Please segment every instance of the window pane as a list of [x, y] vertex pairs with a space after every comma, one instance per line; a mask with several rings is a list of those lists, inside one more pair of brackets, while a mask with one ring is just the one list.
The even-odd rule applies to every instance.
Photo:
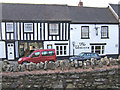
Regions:
[[55, 55], [54, 51], [48, 51], [49, 56]]
[[24, 26], [24, 32], [33, 32], [33, 24], [31, 23], [25, 23]]
[[101, 46], [95, 46], [95, 53], [100, 54], [101, 48]]
[[60, 46], [60, 50], [62, 50], [62, 46]]
[[107, 38], [108, 36], [108, 27], [106, 26], [102, 27], [101, 28], [101, 37], [103, 38]]
[[41, 54], [43, 55], [41, 56], [47, 56], [48, 54], [48, 52], [47, 51], [43, 51]]
[[94, 46], [91, 46], [91, 50], [93, 54], [94, 51]]
[[6, 32], [13, 32], [13, 23], [6, 23]]
[[82, 38], [89, 38], [89, 28], [87, 27], [82, 27], [81, 34], [82, 32]]
[[66, 46], [64, 46], [64, 55], [66, 55]]
[[37, 52], [33, 54], [32, 57], [39, 57], [40, 53], [41, 52]]
[[56, 55], [59, 55], [59, 48], [60, 47], [56, 46]]
[[104, 54], [104, 46], [102, 46], [102, 54]]
[[58, 35], [58, 31], [59, 29], [58, 24], [49, 24], [50, 27], [49, 30], [50, 35]]
[[59, 50], [59, 48], [60, 47], [56, 46], [56, 50]]
[[47, 45], [47, 49], [52, 49], [52, 45]]
[[62, 55], [62, 50], [63, 50], [61, 45], [60, 48], [60, 55]]

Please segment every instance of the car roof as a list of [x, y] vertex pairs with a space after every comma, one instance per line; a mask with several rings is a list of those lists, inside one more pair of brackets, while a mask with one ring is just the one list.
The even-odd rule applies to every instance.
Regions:
[[38, 49], [40, 50], [35, 50], [35, 52], [40, 51], [55, 51], [55, 49]]
[[81, 52], [84, 54], [97, 54], [97, 53], [85, 52]]

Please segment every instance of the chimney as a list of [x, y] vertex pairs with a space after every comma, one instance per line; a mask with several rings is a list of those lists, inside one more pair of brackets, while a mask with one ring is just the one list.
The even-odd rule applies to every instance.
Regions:
[[83, 2], [80, 0], [78, 6], [81, 7], [83, 6]]

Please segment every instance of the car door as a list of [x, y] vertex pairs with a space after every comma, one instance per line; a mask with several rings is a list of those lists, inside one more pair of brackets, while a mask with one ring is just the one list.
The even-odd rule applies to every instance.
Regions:
[[30, 59], [30, 62], [37, 63], [41, 62], [40, 61], [40, 52], [37, 52], [33, 53], [33, 54]]
[[48, 61], [48, 56], [49, 58], [48, 53], [48, 51], [42, 51], [41, 53], [41, 57], [40, 58], [42, 62]]

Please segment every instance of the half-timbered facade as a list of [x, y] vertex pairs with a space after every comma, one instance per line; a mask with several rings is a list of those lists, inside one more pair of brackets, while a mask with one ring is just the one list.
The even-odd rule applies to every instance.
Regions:
[[[20, 57], [24, 56], [30, 53], [29, 51], [30, 51], [43, 48], [46, 49], [54, 48], [56, 51], [57, 56], [69, 56], [69, 42], [70, 36], [69, 25], [70, 19], [68, 15], [68, 7], [65, 5], [44, 5], [20, 4], [7, 4], [3, 3], [2, 6], [2, 13], [1, 32], [1, 37], [0, 44], [2, 47], [0, 50], [0, 58], [5, 58], [9, 60], [13, 60]], [[58, 11], [59, 9], [59, 13]]]

